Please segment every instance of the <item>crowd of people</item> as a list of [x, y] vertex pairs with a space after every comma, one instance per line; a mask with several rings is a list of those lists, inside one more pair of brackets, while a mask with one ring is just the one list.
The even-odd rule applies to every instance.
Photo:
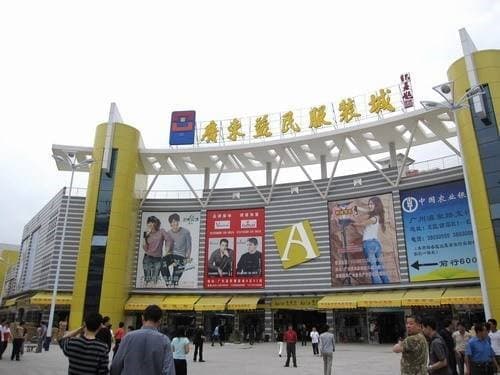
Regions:
[[443, 375], [493, 375], [500, 370], [500, 333], [497, 329], [497, 322], [494, 318], [485, 323], [476, 323], [470, 332], [466, 331], [464, 323], [459, 321], [456, 325], [450, 320], [444, 321], [444, 327], [438, 331], [436, 321], [430, 318], [422, 318], [418, 316], [410, 316], [406, 318], [407, 337], [393, 346], [394, 353], [401, 353], [401, 375], [424, 375], [428, 374]]

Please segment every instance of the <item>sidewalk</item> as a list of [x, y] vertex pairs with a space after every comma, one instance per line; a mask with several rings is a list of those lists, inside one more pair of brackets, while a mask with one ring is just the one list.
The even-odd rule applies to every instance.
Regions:
[[[261, 343], [251, 346], [247, 344], [234, 344], [228, 343], [223, 346], [204, 346], [204, 358], [207, 362], [201, 363], [192, 361], [192, 353], [189, 354], [188, 375], [205, 375], [209, 374], [226, 375], [283, 375], [287, 374], [314, 375], [323, 375], [323, 363], [321, 357], [313, 357], [311, 343], [305, 347], [297, 345], [297, 356], [298, 368], [283, 368], [286, 356], [279, 358], [277, 354], [277, 345], [273, 343]], [[334, 365], [333, 369], [335, 374], [372, 375], [378, 375], [399, 374], [399, 362], [400, 356], [391, 352], [392, 346], [384, 345], [350, 344], [339, 344], [333, 358]], [[52, 345], [49, 352], [37, 353], [25, 353], [20, 362], [10, 360], [11, 345], [9, 345], [0, 362], [0, 375], [14, 374], [19, 375], [67, 375], [67, 361], [58, 346]]]

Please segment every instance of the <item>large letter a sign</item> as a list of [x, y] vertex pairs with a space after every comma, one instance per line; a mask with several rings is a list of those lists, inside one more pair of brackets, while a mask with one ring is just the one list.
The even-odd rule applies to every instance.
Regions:
[[278, 251], [284, 268], [287, 269], [310, 260], [319, 256], [320, 253], [309, 221], [304, 221], [285, 228], [274, 233], [274, 237], [276, 242]]

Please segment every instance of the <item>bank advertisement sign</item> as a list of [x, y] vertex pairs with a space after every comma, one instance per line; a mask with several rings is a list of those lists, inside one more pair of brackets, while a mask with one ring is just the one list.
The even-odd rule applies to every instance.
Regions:
[[204, 288], [211, 289], [265, 288], [264, 269], [265, 208], [253, 208], [251, 209], [219, 210], [207, 210]]
[[457, 181], [449, 183], [400, 192], [410, 280], [414, 282], [423, 281], [458, 279], [479, 277], [478, 273], [470, 215], [468, 205], [467, 194], [464, 181]]
[[160, 289], [171, 288], [197, 288], [200, 217], [200, 212], [185, 212], [173, 211], [171, 212], [143, 212], [141, 224], [141, 235], [139, 249], [136, 280], [136, 287]]
[[400, 279], [399, 259], [397, 248], [392, 194], [387, 194], [337, 201], [328, 202], [330, 222], [330, 242], [332, 266], [332, 285], [337, 286], [398, 283]]
[[196, 125], [196, 111], [176, 111], [172, 112], [171, 121], [170, 135], [169, 142], [170, 145], [190, 145], [194, 144], [195, 131]]

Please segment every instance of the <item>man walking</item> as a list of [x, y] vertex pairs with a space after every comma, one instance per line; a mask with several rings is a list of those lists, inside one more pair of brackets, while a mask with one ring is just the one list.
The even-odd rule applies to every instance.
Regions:
[[102, 326], [96, 334], [96, 339], [97, 339], [102, 342], [105, 343], [108, 349], [108, 354], [111, 349], [112, 343], [112, 335], [110, 327], [111, 327], [110, 317], [108, 316], [104, 316]]
[[47, 327], [45, 323], [43, 322], [42, 321], [37, 329], [37, 333], [38, 337], [37, 344], [36, 353], [41, 353], [46, 339], [47, 331]]
[[490, 325], [490, 330], [489, 335], [491, 343], [492, 348], [495, 353], [496, 362], [500, 367], [500, 332], [497, 328], [497, 321], [494, 319], [489, 319], [488, 322]]
[[458, 368], [458, 375], [464, 375], [465, 355], [465, 351], [466, 345], [472, 336], [469, 332], [466, 331], [464, 322], [459, 322], [457, 325], [457, 331], [452, 334], [455, 345], [455, 350]]
[[158, 375], [175, 375], [173, 355], [170, 339], [159, 331], [162, 315], [162, 310], [156, 305], [150, 305], [145, 310], [143, 314], [143, 325], [141, 329], [130, 332], [125, 335], [113, 360], [110, 371], [112, 375], [135, 375], [139, 374]]
[[420, 317], [416, 316], [408, 316], [406, 320], [406, 327], [408, 336], [403, 340], [394, 345], [393, 352], [398, 353], [402, 353], [401, 362], [401, 375], [423, 375], [427, 374], [428, 348], [427, 342], [422, 332], [422, 322]]
[[22, 321], [19, 323], [14, 325], [12, 332], [13, 337], [12, 344], [13, 344], [12, 349], [11, 360], [14, 360], [19, 361], [20, 359], [21, 349], [24, 339], [25, 333], [24, 322]]
[[205, 362], [203, 359], [203, 344], [205, 339], [203, 327], [202, 325], [199, 325], [197, 329], [195, 331], [193, 340], [194, 348], [194, 361], [197, 361], [197, 356], [199, 361], [200, 362]]
[[470, 339], [466, 345], [465, 360], [466, 368], [465, 373], [468, 375], [493, 375], [499, 368], [495, 358], [495, 354], [488, 338], [488, 333], [485, 325], [481, 323], [478, 323], [474, 325], [476, 336]]
[[64, 354], [69, 360], [69, 365], [68, 374], [82, 374], [80, 375], [91, 374], [104, 375], [108, 374], [108, 365], [109, 361], [107, 348], [105, 344], [96, 339], [96, 332], [101, 328], [102, 322], [102, 316], [97, 313], [90, 313], [85, 319], [85, 325], [75, 330], [67, 332], [60, 341], [59, 344]]
[[429, 365], [427, 369], [430, 374], [443, 375], [450, 375], [450, 370], [448, 366], [448, 352], [445, 341], [443, 339], [436, 331], [436, 322], [432, 319], [428, 318], [423, 321], [423, 332], [428, 340], [429, 344]]
[[290, 361], [290, 357], [292, 357], [293, 361], [293, 367], [297, 367], [296, 354], [296, 350], [297, 334], [293, 329], [292, 325], [288, 325], [288, 330], [284, 333], [283, 337], [285, 344], [286, 342], [287, 358], [284, 367], [289, 367]]
[[3, 320], [1, 325], [0, 328], [0, 361], [2, 358], [2, 356], [5, 351], [7, 347], [7, 345], [11, 337], [10, 323], [4, 320]]
[[439, 334], [442, 338], [446, 344], [448, 357], [447, 356], [448, 366], [452, 375], [458, 375], [457, 370], [456, 356], [455, 349], [455, 343], [453, 339], [452, 335], [454, 331], [454, 325], [450, 319], [445, 319], [443, 323], [443, 329], [439, 330]]
[[332, 371], [333, 353], [335, 350], [335, 343], [334, 334], [329, 331], [329, 325], [325, 325], [325, 331], [319, 337], [319, 350], [323, 358], [324, 368], [324, 375], [331, 375]]
[[311, 333], [310, 334], [313, 351], [313, 355], [319, 355], [318, 345], [319, 343], [319, 336], [320, 336], [317, 330], [316, 331], [316, 327], [312, 327]]

